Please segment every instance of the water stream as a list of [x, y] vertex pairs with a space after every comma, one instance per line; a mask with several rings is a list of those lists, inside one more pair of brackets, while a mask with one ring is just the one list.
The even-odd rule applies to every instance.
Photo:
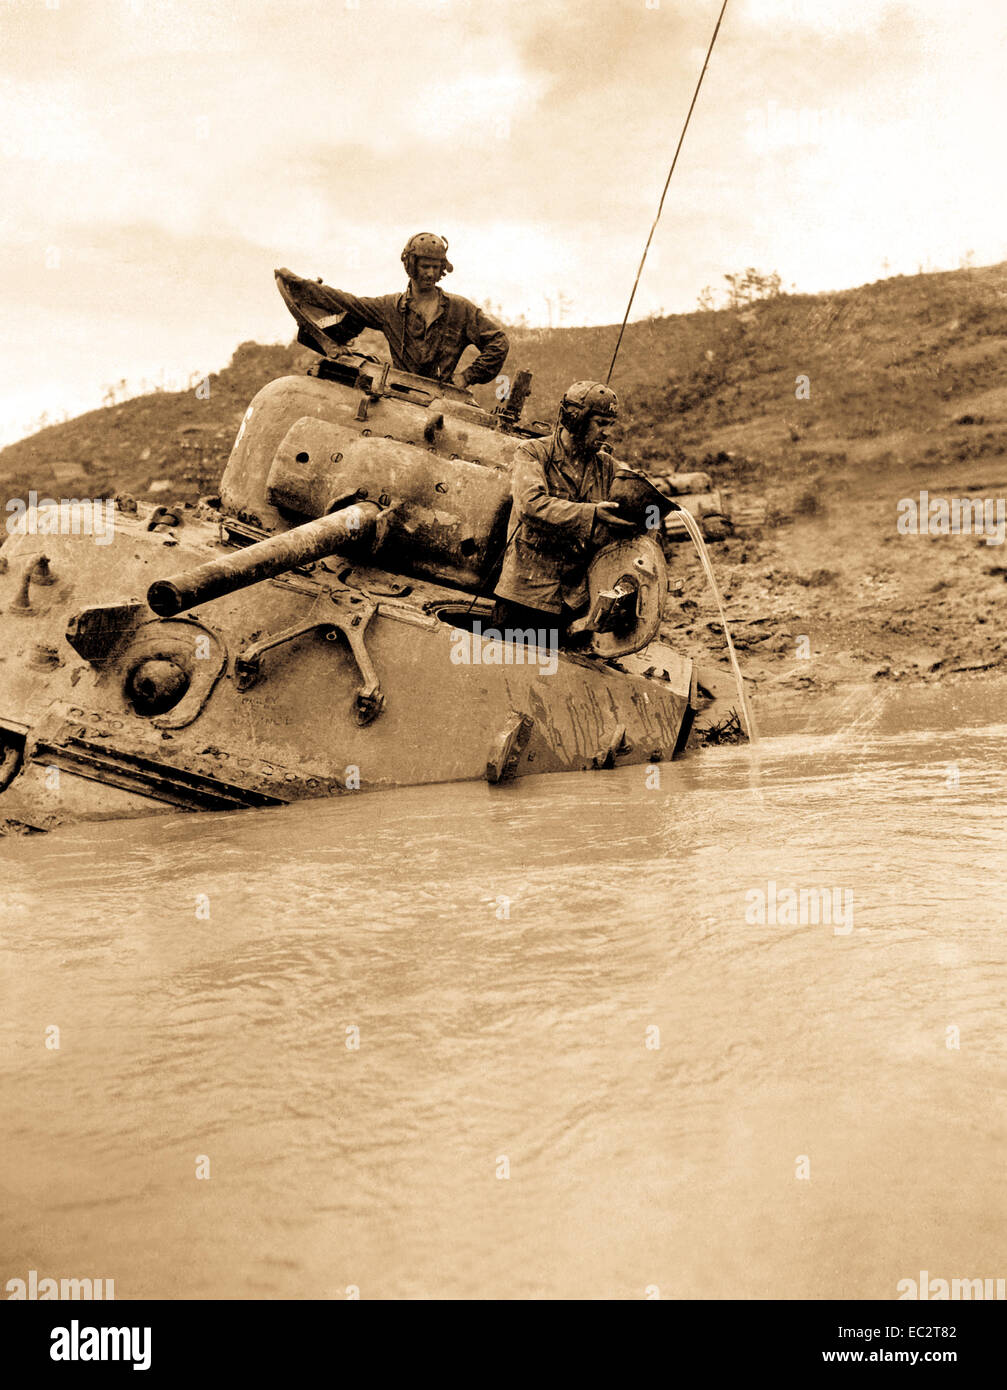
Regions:
[[[1007, 945], [1007, 769], [1003, 688], [978, 684], [963, 691], [863, 692], [762, 717], [760, 745], [709, 749], [671, 765], [525, 779], [514, 785], [426, 787], [267, 810], [85, 826], [0, 847], [0, 1277], [113, 1277], [117, 1297], [418, 1297], [641, 1297], [654, 1285], [664, 1297], [893, 1297], [903, 1277], [1003, 1277]], [[789, 921], [787, 890], [804, 890], [804, 913]]]

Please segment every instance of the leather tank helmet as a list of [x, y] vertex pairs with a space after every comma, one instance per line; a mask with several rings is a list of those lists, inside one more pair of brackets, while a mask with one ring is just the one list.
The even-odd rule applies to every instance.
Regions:
[[440, 261], [442, 266], [441, 275], [453, 272], [453, 266], [447, 258], [448, 243], [447, 239], [430, 233], [418, 233], [409, 238], [401, 254], [402, 262], [410, 279], [416, 278], [416, 264], [419, 259], [430, 259]]
[[564, 394], [559, 409], [559, 424], [577, 435], [583, 432], [592, 416], [612, 420], [617, 419], [619, 411], [617, 394], [604, 384], [591, 381], [579, 381], [572, 384]]

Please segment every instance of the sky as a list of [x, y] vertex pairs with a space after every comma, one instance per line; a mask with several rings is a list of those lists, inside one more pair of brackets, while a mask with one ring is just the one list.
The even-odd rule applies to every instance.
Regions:
[[[620, 321], [721, 0], [0, 0], [0, 444], [23, 435], [44, 409], [55, 418], [98, 406], [109, 383], [185, 385], [191, 374], [220, 369], [240, 341], [289, 341], [294, 328], [273, 285], [276, 265], [367, 296], [403, 288], [402, 245], [417, 230], [446, 235], [455, 269], [443, 287], [532, 324], [600, 324]], [[1002, 0], [730, 0], [633, 308], [633, 317], [693, 310], [700, 291], [751, 265], [806, 293], [845, 288], [896, 274], [1007, 260], [1003, 133], [1007, 127], [1007, 7]]]

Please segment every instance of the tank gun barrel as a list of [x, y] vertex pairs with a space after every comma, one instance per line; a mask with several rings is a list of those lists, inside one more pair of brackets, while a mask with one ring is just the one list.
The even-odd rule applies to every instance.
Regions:
[[151, 584], [147, 593], [147, 604], [159, 617], [172, 617], [195, 606], [336, 553], [348, 543], [363, 544], [373, 541], [376, 521], [383, 509], [371, 502], [356, 503], [253, 544], [234, 554], [208, 562]]

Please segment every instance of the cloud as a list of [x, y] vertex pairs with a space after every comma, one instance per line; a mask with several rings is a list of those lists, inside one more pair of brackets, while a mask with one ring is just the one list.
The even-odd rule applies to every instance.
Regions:
[[[563, 291], [572, 323], [619, 320], [720, 5], [714, 0], [393, 0], [260, 0], [248, 7], [218, 0], [68, 0], [52, 11], [40, 0], [0, 1], [0, 292], [5, 323], [38, 339], [87, 342], [87, 352], [64, 354], [52, 390], [80, 394], [115, 376], [147, 374], [153, 353], [171, 373], [194, 369], [247, 337], [288, 331], [269, 270], [280, 262], [366, 294], [400, 285], [399, 251], [408, 234], [424, 228], [448, 235], [456, 268], [448, 287], [542, 323]], [[701, 287], [751, 263], [809, 291], [840, 286], [974, 251], [981, 262], [1007, 256], [999, 144], [1007, 113], [1001, 68], [1005, 20], [997, 6], [948, 7], [942, 1], [731, 0], [633, 312], [691, 308]], [[7, 411], [38, 387], [36, 361], [9, 328], [4, 340]]]

